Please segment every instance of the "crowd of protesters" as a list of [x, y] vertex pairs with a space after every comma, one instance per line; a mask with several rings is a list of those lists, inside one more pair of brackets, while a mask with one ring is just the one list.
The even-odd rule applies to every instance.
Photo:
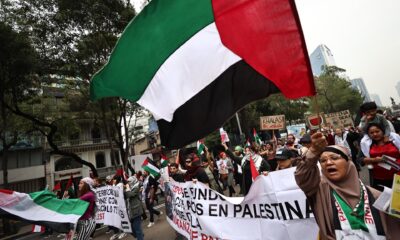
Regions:
[[[296, 167], [295, 176], [297, 183], [309, 199], [314, 215], [319, 226], [321, 239], [336, 239], [352, 235], [362, 236], [366, 239], [395, 239], [400, 230], [399, 221], [371, 207], [375, 200], [383, 189], [383, 186], [392, 187], [394, 175], [399, 173], [397, 169], [384, 167], [383, 163], [390, 157], [400, 165], [400, 121], [393, 117], [383, 115], [372, 101], [364, 104], [359, 108], [363, 115], [358, 126], [351, 126], [344, 128], [323, 128], [308, 131], [298, 138], [293, 134], [289, 134], [284, 138], [278, 138], [273, 133], [271, 139], [259, 143], [231, 146], [224, 142], [219, 146], [213, 146], [213, 152], [206, 147], [201, 152], [178, 150], [174, 161], [168, 165], [169, 177], [177, 182], [193, 181], [202, 183], [221, 194], [231, 197], [248, 195], [256, 175], [268, 176], [270, 172]], [[144, 239], [142, 221], [147, 219], [146, 209], [148, 210], [149, 218], [148, 228], [155, 226], [154, 215], [161, 216], [163, 213], [155, 209], [154, 205], [158, 200], [159, 179], [144, 170], [135, 173], [127, 179], [120, 175], [106, 177], [106, 184], [116, 186], [123, 189], [128, 213], [132, 228], [132, 235], [139, 240]], [[94, 219], [95, 207], [95, 195], [91, 189], [104, 185], [97, 179], [84, 178], [80, 181], [77, 197], [89, 203], [89, 207], [79, 221], [77, 227], [76, 239], [90, 239], [97, 227]], [[113, 232], [110, 240], [124, 238], [127, 234], [111, 225], [106, 233]], [[362, 182], [359, 177], [359, 173], [363, 166], [368, 166], [370, 177], [368, 182]], [[373, 225], [363, 218], [370, 213], [374, 218]], [[344, 212], [347, 223], [338, 221], [339, 214]], [[184, 239], [178, 232], [177, 239]], [[69, 197], [68, 192], [64, 192], [64, 197]], [[371, 208], [371, 212], [364, 211]]]

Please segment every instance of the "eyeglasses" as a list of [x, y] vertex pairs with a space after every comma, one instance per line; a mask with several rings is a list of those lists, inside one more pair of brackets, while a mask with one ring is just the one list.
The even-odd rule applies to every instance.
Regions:
[[330, 155], [325, 157], [321, 157], [320, 160], [320, 164], [326, 164], [328, 160], [336, 161], [340, 159], [343, 159], [341, 158], [343, 157], [338, 154], [332, 154]]

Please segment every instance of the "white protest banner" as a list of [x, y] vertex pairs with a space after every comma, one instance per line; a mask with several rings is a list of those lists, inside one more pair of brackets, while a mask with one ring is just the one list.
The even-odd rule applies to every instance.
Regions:
[[286, 122], [285, 119], [285, 115], [275, 115], [273, 116], [266, 116], [260, 117], [260, 129], [263, 130], [275, 130], [284, 129], [285, 127]]
[[237, 240], [246, 239], [283, 239], [287, 240], [308, 239], [317, 239], [318, 228], [309, 205], [304, 194], [297, 185], [294, 178], [294, 168], [269, 173], [269, 176], [259, 176], [253, 184], [248, 195], [244, 198], [228, 198], [216, 192], [199, 182], [195, 184], [191, 182], [182, 183], [172, 182], [166, 183], [166, 204], [167, 220], [174, 229], [189, 239], [209, 240], [214, 239], [233, 239]]
[[125, 232], [132, 232], [131, 227], [127, 213], [123, 192], [122, 188], [115, 186], [105, 186], [98, 188], [94, 189], [96, 196], [96, 223], [102, 223], [105, 225], [110, 225], [121, 229]]
[[333, 113], [328, 113], [324, 115], [325, 119], [325, 125], [334, 128], [343, 128], [347, 127], [354, 126], [354, 124], [349, 110], [344, 110], [346, 111], [342, 111]]

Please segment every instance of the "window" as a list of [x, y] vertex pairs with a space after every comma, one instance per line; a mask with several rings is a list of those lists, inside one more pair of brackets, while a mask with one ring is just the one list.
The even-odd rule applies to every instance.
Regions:
[[20, 168], [29, 167], [30, 165], [30, 151], [19, 151], [18, 154], [18, 168]]
[[99, 143], [101, 138], [101, 132], [99, 127], [95, 125], [91, 130], [91, 136], [94, 144], [95, 143]]
[[57, 160], [56, 159], [55, 166], [55, 171], [61, 171], [65, 170], [78, 168], [82, 168], [82, 164], [79, 163], [73, 160], [73, 158], [69, 157], [63, 157]]
[[[119, 151], [117, 150], [111, 150], [110, 154], [111, 160], [113, 166], [118, 165], [120, 164], [120, 160]], [[112, 161], [112, 154], [114, 154], [114, 158], [115, 162]]]
[[105, 156], [104, 152], [97, 152], [95, 157], [96, 163], [96, 168], [102, 168], [106, 167], [105, 158]]
[[31, 166], [35, 166], [42, 165], [43, 163], [43, 159], [42, 150], [38, 151], [32, 151], [31, 154]]
[[16, 169], [18, 167], [17, 163], [17, 159], [16, 152], [8, 152], [7, 159], [8, 170], [9, 169]]

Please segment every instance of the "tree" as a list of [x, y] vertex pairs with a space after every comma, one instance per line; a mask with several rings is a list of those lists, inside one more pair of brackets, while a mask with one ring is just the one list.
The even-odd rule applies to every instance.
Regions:
[[[29, 125], [20, 118], [12, 114], [6, 107], [13, 98], [12, 93], [18, 93], [23, 98], [27, 95], [29, 95], [29, 90], [32, 86], [33, 81], [27, 81], [31, 78], [31, 74], [35, 67], [36, 63], [36, 56], [29, 40], [25, 34], [14, 32], [11, 27], [0, 21], [0, 108], [1, 113], [0, 122], [0, 140], [2, 145], [1, 147], [3, 178], [3, 188], [8, 188], [8, 151], [17, 142], [19, 135], [25, 131], [28, 131]], [[3, 228], [6, 235], [10, 234], [11, 227], [8, 219], [3, 219]]]
[[[93, 173], [97, 176], [97, 171], [92, 164], [82, 159], [77, 154], [61, 152], [54, 140], [63, 135], [62, 130], [64, 126], [73, 126], [79, 115], [88, 114], [95, 119], [102, 119], [106, 126], [110, 120], [104, 117], [111, 115], [101, 111], [108, 110], [98, 103], [89, 103], [89, 84], [91, 75], [105, 63], [119, 35], [135, 13], [129, 1], [116, 1], [108, 0], [104, 1], [88, 0], [77, 1], [61, 0], [49, 0], [43, 1], [27, 0], [3, 1], [0, 19], [9, 23], [18, 31], [27, 33], [40, 59], [36, 74], [41, 86], [52, 83], [55, 78], [69, 88], [63, 89], [74, 93], [74, 99], [85, 104], [79, 108], [79, 112], [56, 112], [50, 116], [39, 115], [35, 112], [24, 112], [19, 106], [27, 103], [27, 101], [21, 101], [15, 93], [14, 105], [9, 107], [11, 111], [32, 121], [39, 131], [46, 137], [53, 150], [52, 153], [70, 156], [75, 160], [90, 167]], [[109, 131], [110, 140], [117, 133]], [[118, 99], [106, 101], [116, 103]], [[112, 142], [110, 142], [110, 149], [114, 148]], [[37, 98], [31, 101], [43, 101]], [[111, 118], [119, 122], [119, 118]], [[68, 97], [64, 100], [68, 103]], [[68, 84], [64, 84], [65, 79]]]
[[315, 106], [315, 104], [311, 102], [310, 106], [312, 112], [317, 112], [318, 110], [322, 112], [329, 113], [336, 112], [344, 110], [350, 110], [350, 112], [355, 113], [358, 111], [359, 107], [363, 102], [363, 98], [359, 92], [351, 87], [351, 84], [344, 78], [339, 75], [346, 70], [333, 66], [327, 66], [322, 74], [317, 78], [315, 80], [317, 91], [317, 96], [316, 96], [319, 107]]
[[26, 91], [32, 88], [34, 84], [31, 80], [32, 74], [36, 64], [36, 55], [27, 36], [24, 34], [13, 31], [11, 27], [1, 22], [0, 23], [0, 56], [2, 56], [0, 59], [0, 91], [1, 123], [0, 130], [1, 134], [0, 139], [2, 143], [2, 163], [4, 187], [8, 187], [8, 174], [7, 169], [8, 159], [7, 157], [8, 151], [17, 141], [19, 136], [24, 130], [28, 131], [26, 128], [26, 124], [21, 122], [22, 120], [11, 113], [6, 107], [12, 100], [13, 93], [17, 94], [24, 98], [28, 95], [30, 91]]

